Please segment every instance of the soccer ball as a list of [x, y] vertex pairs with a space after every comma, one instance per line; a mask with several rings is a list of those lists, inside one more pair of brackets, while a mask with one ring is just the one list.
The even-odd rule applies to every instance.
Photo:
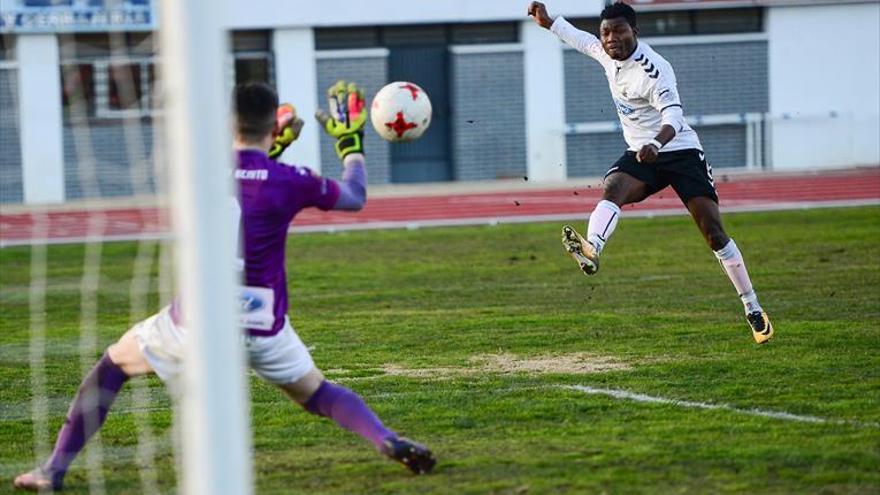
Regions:
[[405, 142], [412, 141], [421, 137], [430, 125], [432, 114], [432, 108], [429, 98], [423, 89], [414, 83], [403, 81], [390, 83], [381, 89], [374, 97], [371, 108], [371, 121], [376, 132], [384, 139], [391, 142]]

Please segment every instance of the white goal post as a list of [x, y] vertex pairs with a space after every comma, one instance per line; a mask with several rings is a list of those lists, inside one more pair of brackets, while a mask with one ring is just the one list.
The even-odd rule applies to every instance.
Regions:
[[188, 345], [182, 393], [182, 491], [188, 494], [221, 495], [246, 495], [252, 493], [251, 447], [244, 356], [237, 324], [236, 285], [234, 266], [237, 228], [229, 204], [233, 193], [229, 89], [226, 59], [228, 36], [224, 26], [225, 0], [161, 0], [160, 5], [160, 53], [168, 151], [168, 174], [171, 196], [171, 217], [175, 233], [178, 288], [186, 311]]

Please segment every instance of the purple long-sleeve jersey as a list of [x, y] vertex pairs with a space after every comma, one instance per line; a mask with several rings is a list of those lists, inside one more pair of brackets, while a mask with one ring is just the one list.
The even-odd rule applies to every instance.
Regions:
[[[318, 175], [306, 167], [281, 164], [269, 159], [266, 153], [259, 150], [246, 149], [237, 151], [237, 167], [234, 174], [238, 187], [240, 266], [243, 270], [240, 293], [241, 311], [241, 324], [250, 335], [271, 336], [283, 329], [288, 305], [285, 263], [285, 245], [289, 227], [294, 217], [305, 208], [316, 207], [323, 210], [338, 209], [360, 209], [365, 201], [366, 178], [362, 158], [348, 157], [342, 183]], [[171, 309], [172, 319], [178, 324], [184, 323], [178, 299], [174, 299]]]
[[340, 195], [340, 188], [338, 182], [319, 176], [306, 167], [284, 165], [270, 160], [264, 152], [253, 150], [240, 150], [238, 154], [238, 165], [235, 175], [239, 188], [239, 205], [241, 210], [240, 239], [244, 267], [242, 301], [243, 322], [251, 335], [274, 335], [283, 327], [288, 306], [285, 260], [285, 246], [289, 227], [294, 217], [302, 210], [309, 207], [316, 207], [323, 210], [333, 209]]

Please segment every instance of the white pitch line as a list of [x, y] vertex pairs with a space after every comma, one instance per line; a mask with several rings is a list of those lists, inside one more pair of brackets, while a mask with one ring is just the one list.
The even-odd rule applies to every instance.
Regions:
[[880, 423], [839, 420], [806, 415], [799, 415], [786, 412], [764, 410], [756, 408], [748, 409], [739, 408], [725, 404], [716, 404], [658, 397], [617, 389], [607, 389], [576, 385], [561, 385], [560, 388], [580, 391], [592, 395], [605, 395], [616, 399], [631, 400], [646, 403], [666, 404], [680, 407], [713, 410], [724, 410], [753, 416], [766, 417], [776, 419], [808, 423], [850, 425], [854, 426], [878, 428]]

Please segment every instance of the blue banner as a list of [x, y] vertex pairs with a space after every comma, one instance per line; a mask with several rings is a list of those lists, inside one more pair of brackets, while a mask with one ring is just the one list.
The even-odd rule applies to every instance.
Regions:
[[47, 33], [80, 32], [135, 31], [150, 31], [156, 29], [156, 15], [152, 0], [132, 0], [120, 2], [108, 2], [111, 6], [105, 6], [103, 1], [90, 0], [84, 5], [76, 5], [72, 1], [62, 5], [46, 6], [52, 2], [26, 1], [11, 9], [5, 8], [0, 12], [0, 33]]

